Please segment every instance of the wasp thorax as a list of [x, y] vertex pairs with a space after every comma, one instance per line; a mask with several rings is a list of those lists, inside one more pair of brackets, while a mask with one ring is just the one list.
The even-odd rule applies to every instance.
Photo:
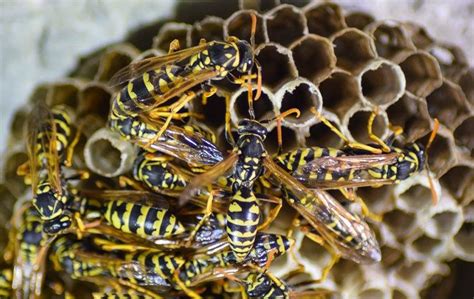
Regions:
[[226, 67], [231, 68], [232, 64], [231, 62], [236, 55], [236, 49], [227, 43], [221, 42], [215, 42], [208, 46], [208, 52], [210, 63], [205, 64], [216, 66]]
[[239, 122], [238, 127], [238, 131], [239, 135], [246, 134], [252, 134], [258, 136], [261, 140], [265, 140], [267, 133], [268, 135], [268, 130], [261, 124], [257, 121], [248, 119], [243, 119]]
[[240, 62], [238, 67], [237, 68], [238, 71], [242, 73], [246, 73], [250, 71], [252, 68], [254, 63], [254, 59], [253, 50], [251, 46], [248, 42], [244, 41], [239, 41], [236, 43], [238, 48], [240, 58]]

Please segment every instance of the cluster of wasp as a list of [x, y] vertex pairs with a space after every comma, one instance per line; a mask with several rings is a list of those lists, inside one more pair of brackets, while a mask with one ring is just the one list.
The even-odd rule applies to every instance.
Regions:
[[[282, 138], [279, 132], [279, 150], [274, 156], [265, 149], [264, 142], [268, 133], [266, 124], [276, 122], [278, 128], [286, 115], [301, 113], [295, 107], [269, 120], [256, 121], [252, 104], [260, 97], [262, 69], [254, 58], [254, 43], [232, 37], [224, 41], [201, 41], [198, 46], [181, 50], [178, 42], [171, 42], [169, 54], [136, 61], [114, 75], [109, 84], [118, 90], [112, 101], [108, 122], [109, 128], [139, 148], [131, 175], [111, 179], [94, 176], [86, 170], [76, 169], [73, 164], [74, 149], [82, 137], [85, 123], [74, 122], [71, 110], [62, 104], [50, 107], [40, 102], [35, 104], [28, 127], [28, 145], [29, 161], [18, 168], [18, 172], [32, 188], [32, 199], [17, 207], [11, 221], [10, 242], [3, 258], [13, 266], [2, 270], [0, 278], [0, 297], [37, 298], [44, 295], [46, 269], [64, 274], [63, 285], [54, 285], [54, 291], [73, 298], [67, 279], [78, 280], [95, 285], [94, 298], [151, 298], [174, 297], [213, 298], [238, 295], [249, 298], [330, 297], [330, 293], [317, 288], [317, 280], [289, 283], [299, 271], [294, 271], [287, 277], [278, 277], [271, 273], [270, 265], [279, 256], [292, 253], [292, 232], [297, 229], [304, 231], [307, 237], [326, 248], [333, 255], [319, 281], [323, 281], [340, 257], [360, 263], [380, 262], [381, 254], [375, 235], [362, 217], [350, 211], [326, 190], [338, 190], [349, 200], [359, 202], [364, 217], [377, 219], [353, 190], [358, 187], [395, 184], [428, 168], [426, 151], [435, 135], [435, 129], [426, 146], [414, 143], [398, 147], [394, 145], [400, 132], [399, 128], [385, 141], [371, 132], [376, 110], [369, 119], [368, 130], [373, 144], [352, 143], [314, 108], [310, 111], [347, 143], [341, 149], [311, 147], [282, 152]], [[235, 137], [232, 133], [228, 106], [226, 118], [226, 139], [233, 149], [228, 152], [219, 151], [214, 134], [198, 123], [200, 116], [186, 110], [187, 104], [193, 101], [205, 101], [219, 89], [212, 83], [225, 79], [248, 88], [249, 119], [240, 119]], [[284, 201], [294, 212], [294, 218], [286, 235], [266, 232], [278, 215]], [[256, 18], [252, 17], [252, 33], [256, 27]]]

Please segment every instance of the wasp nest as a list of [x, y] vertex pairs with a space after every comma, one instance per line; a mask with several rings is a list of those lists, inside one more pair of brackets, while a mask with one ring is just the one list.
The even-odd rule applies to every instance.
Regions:
[[[254, 105], [257, 120], [268, 119], [291, 108], [298, 108], [302, 113], [299, 118], [289, 117], [283, 121], [283, 151], [312, 145], [338, 147], [344, 143], [308, 110], [314, 106], [350, 139], [368, 143], [367, 120], [376, 106], [379, 110], [374, 123], [374, 133], [383, 138], [390, 134], [389, 125], [402, 127], [407, 142], [420, 140], [425, 144], [433, 125], [433, 118], [440, 119], [440, 129], [429, 151], [430, 170], [435, 174], [435, 186], [440, 198], [438, 205], [432, 205], [430, 188], [426, 174], [420, 174], [398, 185], [390, 185], [377, 188], [361, 188], [357, 191], [373, 212], [383, 216], [383, 222], [370, 224], [376, 232], [382, 249], [382, 262], [374, 265], [358, 265], [348, 261], [339, 262], [320, 286], [333, 292], [337, 298], [419, 298], [422, 291], [429, 287], [435, 277], [449, 274], [447, 262], [456, 258], [474, 262], [474, 237], [472, 230], [474, 219], [474, 138], [472, 132], [474, 128], [474, 71], [467, 64], [462, 52], [455, 47], [439, 43], [427, 34], [423, 28], [411, 23], [376, 21], [372, 16], [357, 12], [347, 11], [332, 3], [313, 3], [301, 8], [285, 4], [273, 6], [271, 1], [260, 1], [261, 7], [252, 1], [242, 1], [241, 9], [224, 19], [217, 16], [207, 17], [193, 24], [174, 22], [164, 24], [152, 41], [139, 40], [140, 45], [152, 45], [151, 49], [140, 51], [130, 44], [116, 45], [85, 58], [72, 74], [72, 79], [38, 87], [31, 98], [32, 102], [41, 97], [51, 104], [65, 103], [75, 108], [79, 117], [90, 118], [91, 127], [85, 135], [91, 138], [83, 146], [87, 166], [96, 173], [107, 176], [116, 176], [128, 170], [135, 153], [133, 148], [103, 129], [109, 108], [112, 92], [105, 84], [115, 72], [132, 61], [167, 53], [171, 40], [178, 39], [183, 48], [198, 44], [200, 39], [222, 40], [231, 35], [243, 39], [250, 39], [251, 14], [257, 14], [257, 23], [255, 55], [262, 67], [262, 96]], [[216, 132], [220, 145], [225, 146], [224, 131], [225, 97], [230, 96], [231, 119], [234, 127], [242, 117], [248, 117], [247, 88], [232, 89], [224, 84], [205, 106], [197, 100], [188, 108], [204, 116], [203, 123]], [[27, 188], [15, 174], [16, 167], [27, 158], [18, 148], [26, 111], [20, 109], [14, 118], [10, 140], [11, 150], [6, 160], [4, 172], [4, 185], [0, 185], [4, 205], [10, 205], [10, 197], [21, 197]], [[318, 279], [329, 258], [329, 253], [297, 231], [295, 256], [304, 266], [308, 277]], [[287, 256], [276, 260], [271, 271], [282, 276], [297, 267], [295, 260]], [[266, 142], [270, 153], [277, 150], [276, 129], [273, 124]], [[285, 214], [284, 210], [272, 228], [284, 232]], [[138, 33], [130, 40], [136, 42]], [[264, 7], [259, 11], [248, 9]]]

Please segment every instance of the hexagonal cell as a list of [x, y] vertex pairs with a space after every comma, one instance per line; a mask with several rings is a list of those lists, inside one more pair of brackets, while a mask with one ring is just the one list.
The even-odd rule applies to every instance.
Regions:
[[361, 92], [358, 83], [355, 78], [348, 73], [339, 71], [331, 74], [329, 78], [320, 83], [319, 87], [323, 100], [323, 107], [336, 114], [341, 118], [345, 115], [350, 108], [360, 101], [360, 96]]
[[293, 126], [306, 126], [307, 121], [314, 118], [314, 114], [310, 112], [310, 107], [316, 107], [317, 109], [321, 109], [322, 103], [322, 99], [318, 89], [309, 81], [302, 79], [296, 79], [285, 84], [280, 90], [285, 92], [283, 94], [280, 92], [276, 95], [277, 99], [281, 99], [281, 103], [280, 114], [290, 109], [295, 108], [299, 109], [301, 115], [297, 119], [294, 114], [285, 118], [284, 121], [289, 123]]
[[372, 63], [360, 73], [360, 81], [362, 93], [366, 99], [376, 106], [387, 105], [392, 103], [399, 99], [403, 95], [405, 87], [405, 78], [399, 66], [387, 61], [378, 60]]
[[429, 188], [418, 184], [415, 184], [409, 188], [399, 195], [399, 201], [404, 204], [402, 205], [411, 211], [418, 211], [424, 208], [431, 206], [432, 202], [431, 192]]
[[188, 42], [188, 37], [193, 27], [189, 24], [181, 23], [170, 22], [163, 25], [160, 30], [156, 37], [154, 38], [153, 43], [153, 48], [162, 50], [168, 53], [170, 44], [173, 40], [177, 39], [179, 42], [181, 48], [189, 47]]
[[404, 256], [403, 251], [399, 248], [395, 248], [388, 246], [382, 246], [381, 248], [382, 258], [381, 263], [383, 264], [384, 268], [390, 268], [400, 263], [404, 260]]
[[[231, 110], [231, 115], [234, 125], [237, 125], [238, 121], [243, 118], [250, 118], [248, 102], [248, 93], [246, 89], [241, 89], [240, 92], [234, 93], [231, 100], [230, 104]], [[256, 119], [259, 120], [272, 119], [275, 115], [275, 110], [271, 98], [273, 95], [263, 89], [261, 96], [259, 100], [253, 102], [253, 107]], [[253, 93], [254, 97], [256, 92], [254, 89]]]
[[269, 43], [261, 46], [256, 51], [256, 59], [260, 62], [262, 69], [262, 84], [271, 88], [276, 88], [284, 82], [297, 77], [298, 73], [294, 64], [291, 51], [276, 44]]
[[458, 123], [458, 119], [463, 118], [468, 113], [466, 105], [467, 101], [463, 92], [458, 85], [456, 85], [448, 81], [444, 81], [442, 85], [426, 97], [429, 112], [432, 117], [438, 118], [440, 122], [452, 130]]
[[438, 255], [440, 250], [444, 243], [440, 240], [431, 238], [425, 235], [422, 235], [422, 236], [418, 238], [413, 242], [413, 246], [417, 252], [428, 257], [432, 257]]
[[463, 258], [470, 261], [474, 261], [474, 223], [469, 223], [465, 222], [461, 228], [454, 238], [454, 243], [458, 250], [460, 250]]
[[17, 168], [28, 160], [28, 155], [24, 152], [17, 152], [9, 155], [4, 162], [3, 167], [3, 173], [4, 183], [13, 194], [18, 197], [26, 190], [31, 187], [25, 185], [24, 178], [17, 175]]
[[[287, 152], [295, 149], [298, 147], [297, 134], [294, 130], [288, 127], [283, 125], [281, 129], [282, 129], [282, 153]], [[274, 127], [268, 134], [264, 142], [265, 147], [270, 154], [276, 153], [278, 149], [278, 140], [277, 127]]]
[[433, 215], [429, 222], [425, 228], [425, 231], [431, 235], [436, 237], [441, 238], [454, 234], [459, 228], [462, 222], [462, 212], [459, 210], [447, 210], [449, 211], [444, 211]]
[[348, 27], [353, 27], [359, 29], [363, 31], [366, 26], [375, 21], [374, 17], [366, 13], [362, 12], [352, 12], [345, 16], [345, 21]]
[[209, 16], [194, 24], [192, 29], [190, 32], [190, 36], [191, 46], [198, 45], [201, 39], [205, 39], [207, 41], [219, 40], [223, 40], [224, 36], [224, 30], [223, 28], [224, 24], [224, 20], [218, 17]]
[[16, 143], [23, 139], [24, 135], [25, 128], [28, 121], [28, 114], [29, 114], [26, 108], [26, 107], [16, 110], [13, 116], [12, 120], [10, 124], [10, 135], [9, 139]]
[[354, 74], [359, 72], [373, 59], [377, 56], [374, 43], [370, 36], [360, 30], [352, 28], [348, 28], [339, 32], [332, 36], [332, 40], [334, 45], [334, 49], [337, 59], [336, 65]]
[[397, 238], [403, 239], [409, 235], [415, 227], [416, 222], [415, 215], [410, 213], [407, 213], [403, 211], [396, 209], [390, 212], [389, 212], [384, 215], [384, 223], [386, 223]]
[[126, 66], [130, 64], [134, 57], [140, 53], [137, 49], [132, 46], [123, 44], [125, 45], [119, 45], [108, 50], [101, 56], [98, 69], [94, 77], [95, 80], [103, 82], [106, 82], [110, 80], [114, 74]]
[[453, 196], [459, 199], [463, 196], [465, 190], [468, 185], [474, 183], [474, 169], [466, 166], [460, 165], [461, 166], [456, 166], [452, 168], [445, 174], [441, 177], [440, 181], [443, 185], [445, 187], [450, 191]]
[[307, 33], [306, 22], [305, 18], [297, 8], [291, 5], [281, 5], [267, 13], [265, 17], [268, 36], [269, 40], [287, 47], [296, 40]]
[[0, 216], [1, 214], [0, 221], [0, 227], [6, 227], [12, 214], [12, 212], [16, 198], [11, 192], [7, 186], [3, 184], [0, 184]]
[[249, 41], [251, 40], [251, 36], [252, 20], [251, 15], [255, 14], [257, 18], [257, 24], [256, 31], [254, 36], [256, 45], [267, 42], [268, 40], [265, 33], [264, 21], [261, 15], [255, 13], [255, 11], [246, 10], [242, 11], [239, 11], [230, 16], [225, 23], [225, 28], [224, 32], [225, 36], [232, 36]]
[[404, 56], [415, 48], [410, 38], [402, 28], [399, 23], [392, 21], [382, 21], [373, 23], [364, 30], [374, 37], [375, 44], [378, 55], [387, 59], [398, 62], [400, 58]]
[[466, 148], [470, 154], [470, 156], [474, 158], [474, 140], [473, 136], [474, 128], [474, 116], [472, 116], [467, 118], [455, 129], [454, 133], [455, 141], [457, 145], [462, 147], [466, 147]]
[[[439, 132], [434, 139], [428, 152], [428, 156], [429, 160], [430, 170], [434, 172], [437, 177], [441, 177], [445, 173], [452, 167], [456, 160], [454, 149], [454, 142], [450, 139], [449, 135], [445, 136], [450, 132], [443, 133]], [[426, 136], [416, 142], [423, 144], [427, 144], [427, 141], [430, 134], [427, 134]]]
[[[367, 126], [371, 111], [360, 110], [351, 115], [348, 124], [348, 129], [353, 139], [359, 142], [364, 143], [370, 143], [371, 141], [368, 134], [368, 130]], [[385, 116], [384, 118], [382, 114], [380, 114], [375, 117], [373, 124], [373, 133], [377, 136], [382, 137], [387, 134], [388, 126]]]
[[442, 78], [441, 71], [437, 62], [434, 57], [425, 52], [418, 52], [412, 54], [405, 59], [400, 65], [405, 75], [407, 86], [406, 85], [407, 90], [419, 97], [425, 97], [442, 84]]
[[474, 68], [469, 68], [471, 69], [466, 70], [459, 80], [458, 83], [466, 96], [466, 97], [471, 105], [472, 106], [474, 106]]
[[[225, 128], [226, 127], [222, 126], [217, 129], [217, 145], [219, 149], [223, 152], [230, 151], [233, 149], [233, 145], [231, 144], [229, 140], [226, 139], [225, 130]], [[237, 130], [233, 129], [231, 132], [234, 139], [235, 140], [237, 140], [239, 136], [238, 135]]]
[[418, 285], [420, 286], [422, 282], [424, 282], [426, 278], [426, 274], [424, 270], [424, 264], [421, 262], [414, 262], [413, 264], [407, 265], [402, 266], [398, 271], [398, 276], [402, 279], [413, 284]]
[[464, 206], [463, 210], [464, 220], [466, 222], [470, 222], [470, 223], [474, 222], [474, 202], [471, 202], [471, 203], [465, 206]]
[[[338, 148], [343, 145], [343, 141], [324, 124], [320, 122], [319, 123], [312, 125], [309, 130], [309, 135], [305, 139], [305, 143], [307, 147], [313, 146], [330, 147], [334, 148]], [[340, 126], [334, 122], [330, 121], [337, 129]]]
[[360, 292], [357, 296], [358, 298], [369, 299], [378, 299], [383, 298], [385, 294], [385, 290], [381, 289], [371, 288], [370, 289], [366, 289]]
[[328, 37], [337, 32], [345, 28], [346, 24], [344, 18], [341, 8], [337, 4], [331, 3], [326, 3], [322, 4], [318, 4], [314, 6], [310, 6], [305, 9], [304, 12], [307, 20], [307, 24], [309, 32], [322, 36]]
[[309, 34], [293, 43], [290, 47], [292, 51], [295, 64], [298, 70], [299, 75], [304, 77], [312, 81], [316, 84], [321, 81], [327, 78], [332, 71], [336, 64], [336, 57], [333, 51], [332, 45], [329, 40], [315, 35]]
[[95, 114], [100, 117], [106, 120], [108, 116], [110, 108], [110, 102], [112, 94], [105, 86], [95, 83], [90, 83], [81, 90], [79, 94], [79, 100], [78, 115]]
[[466, 57], [463, 51], [457, 46], [439, 43], [437, 43], [431, 47], [429, 51], [438, 61], [441, 67], [444, 76], [454, 81], [458, 81], [457, 80], [463, 72], [469, 65]]
[[394, 289], [392, 293], [392, 299], [408, 299], [410, 298], [406, 293], [405, 295], [404, 291], [398, 289]]
[[372, 187], [363, 187], [357, 189], [357, 195], [364, 200], [370, 211], [377, 214], [383, 214], [393, 209], [393, 193], [394, 185], [384, 185], [376, 188]]
[[431, 129], [431, 120], [427, 109], [427, 105], [425, 101], [405, 93], [400, 100], [389, 106], [386, 110], [389, 120], [392, 125], [399, 126], [403, 129], [408, 142], [411, 142], [429, 133]]
[[76, 108], [78, 104], [78, 96], [79, 88], [75, 82], [59, 82], [51, 85], [47, 95], [46, 102], [50, 107], [61, 104], [67, 105], [73, 108]]
[[[306, 259], [312, 263], [310, 264], [316, 265], [322, 268], [328, 263], [330, 258], [330, 254], [322, 247], [318, 244], [306, 237], [302, 240], [301, 246], [298, 251], [301, 257]], [[314, 276], [319, 277], [317, 273], [313, 273]]]
[[427, 33], [426, 29], [421, 26], [418, 24], [413, 23], [409, 22], [404, 22], [401, 25], [406, 33], [410, 38], [415, 46], [419, 49], [427, 49], [432, 45], [434, 41], [432, 37]]
[[224, 124], [225, 122], [226, 107], [226, 103], [225, 96], [219, 94], [215, 94], [207, 99], [207, 104], [203, 105], [202, 101], [199, 99], [192, 101], [192, 111], [196, 113], [201, 114], [204, 118], [199, 121], [205, 124], [214, 129]]

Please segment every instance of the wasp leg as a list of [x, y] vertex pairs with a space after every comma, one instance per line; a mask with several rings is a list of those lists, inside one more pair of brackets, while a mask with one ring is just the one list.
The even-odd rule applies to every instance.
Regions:
[[321, 237], [313, 233], [309, 232], [304, 235], [305, 236], [324, 247], [331, 255], [331, 259], [329, 263], [322, 269], [322, 273], [320, 278], [315, 280], [314, 279], [314, 283], [320, 283], [325, 281], [330, 271], [333, 267], [339, 260], [341, 256], [339, 255], [341, 254], [336, 253], [333, 248], [327, 245]]
[[233, 147], [235, 146], [235, 142], [234, 138], [232, 134], [231, 128], [231, 124], [230, 105], [230, 95], [226, 93], [225, 98], [226, 111], [225, 116], [225, 137], [227, 142]]
[[373, 220], [373, 221], [380, 222], [382, 221], [382, 216], [371, 212], [362, 198], [356, 194], [354, 190], [349, 190], [344, 188], [340, 188], [339, 190], [344, 197], [348, 200], [354, 202], [358, 202], [361, 207], [362, 213], [364, 216], [369, 218]]
[[[270, 198], [264, 200], [275, 204], [275, 207], [271, 209], [269, 213], [265, 218], [264, 222], [259, 225], [257, 229], [259, 231], [264, 229], [268, 227], [275, 219], [278, 215], [282, 207], [282, 202], [281, 198], [270, 196]], [[261, 200], [262, 199], [258, 200], [261, 201]]]
[[119, 279], [119, 283], [124, 286], [130, 289], [134, 290], [138, 292], [149, 296], [152, 298], [157, 298], [155, 299], [163, 298], [163, 297], [158, 295], [158, 294], [151, 291], [147, 289], [135, 284], [122, 279]]
[[145, 187], [144, 189], [140, 184], [133, 180], [125, 176], [120, 176], [119, 179], [119, 183], [120, 187], [124, 188], [128, 186], [132, 187], [133, 189], [141, 191], [145, 191]]
[[143, 246], [142, 246], [135, 244], [118, 244], [111, 241], [99, 238], [95, 238], [93, 242], [102, 249], [106, 251], [113, 251], [115, 250], [120, 251], [135, 252], [139, 250], [148, 250], [151, 248]]
[[179, 278], [179, 274], [180, 270], [179, 269], [173, 273], [173, 280], [186, 295], [190, 298], [197, 299], [201, 299], [202, 297], [198, 294], [186, 286], [186, 284]]
[[[298, 227], [300, 227], [300, 223], [299, 214], [296, 214], [293, 219], [289, 228], [286, 235], [289, 238], [293, 238], [294, 230]], [[297, 266], [296, 270], [299, 271], [304, 271], [305, 267], [300, 261], [298, 257], [296, 256], [295, 251], [295, 246], [292, 246], [289, 251], [289, 255], [292, 260], [297, 264]]]
[[178, 39], [174, 39], [170, 44], [168, 54], [172, 54], [174, 52], [178, 51], [180, 48], [180, 44]]
[[383, 151], [386, 152], [390, 152], [391, 150], [389, 146], [386, 143], [373, 133], [373, 123], [375, 119], [378, 114], [378, 108], [376, 107], [372, 112], [369, 118], [367, 126], [368, 134], [369, 138], [377, 144], [381, 146]]
[[375, 154], [379, 154], [383, 151], [377, 148], [357, 142], [352, 142], [338, 129], [327, 119], [314, 107], [311, 107], [310, 111], [318, 117], [321, 121], [325, 125], [334, 133], [345, 142], [346, 146], [347, 146], [354, 149], [359, 149], [368, 151]]
[[214, 86], [209, 83], [204, 83], [200, 85], [202, 86], [201, 87], [204, 91], [203, 95], [202, 96], [202, 103], [203, 105], [207, 105], [207, 99], [212, 96], [217, 92], [217, 87]]
[[64, 179], [67, 181], [74, 180], [86, 180], [90, 178], [90, 172], [87, 170], [75, 170], [76, 173]]
[[198, 231], [207, 220], [212, 213], [212, 205], [214, 196], [212, 190], [209, 190], [209, 194], [207, 199], [206, 204], [205, 210], [202, 218], [189, 234], [185, 241], [185, 244], [190, 245], [194, 239], [195, 236]]
[[67, 167], [71, 167], [72, 165], [72, 161], [75, 148], [79, 142], [81, 136], [83, 123], [81, 125], [77, 127], [76, 133], [74, 137], [74, 138], [70, 144], [67, 149], [66, 156], [64, 163], [65, 166]]

